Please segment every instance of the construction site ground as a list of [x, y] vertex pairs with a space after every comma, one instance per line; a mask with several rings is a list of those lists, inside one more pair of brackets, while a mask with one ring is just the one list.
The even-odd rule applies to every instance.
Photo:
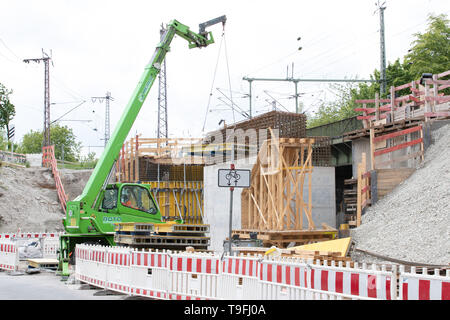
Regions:
[[38, 272], [32, 273], [26, 273], [28, 266], [26, 261], [21, 261], [17, 272], [10, 273], [6, 272], [0, 272], [0, 300], [93, 300], [114, 300], [145, 299], [138, 297], [132, 297], [81, 283], [73, 280], [73, 276], [63, 282], [61, 277], [55, 275], [54, 270], [46, 270], [42, 269]]

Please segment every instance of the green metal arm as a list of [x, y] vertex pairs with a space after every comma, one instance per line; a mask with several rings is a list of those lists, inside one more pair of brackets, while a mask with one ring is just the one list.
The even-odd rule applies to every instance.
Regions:
[[144, 72], [125, 109], [93, 172], [90, 177], [81, 195], [77, 197], [74, 201], [80, 201], [80, 208], [85, 208], [92, 207], [108, 176], [124, 142], [135, 121], [142, 106], [159, 72], [166, 53], [170, 50], [169, 45], [176, 34], [189, 42], [189, 48], [204, 47], [215, 42], [210, 31], [201, 35], [191, 31], [188, 27], [173, 19], [167, 26], [165, 33], [161, 37], [161, 41], [156, 48], [152, 58], [145, 68]]

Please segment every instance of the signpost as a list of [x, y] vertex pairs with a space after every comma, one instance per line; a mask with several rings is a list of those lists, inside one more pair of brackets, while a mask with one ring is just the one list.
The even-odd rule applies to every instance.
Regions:
[[246, 188], [250, 187], [250, 170], [242, 169], [235, 169], [234, 164], [231, 164], [230, 169], [218, 169], [218, 187], [228, 187], [230, 190], [230, 203], [229, 226], [229, 252], [231, 255], [232, 237], [232, 222], [233, 200], [233, 193], [235, 187], [240, 188]]
[[13, 124], [11, 124], [9, 129], [7, 133], [8, 139], [9, 140], [11, 140], [11, 152], [14, 152], [14, 143], [15, 129], [15, 125]]

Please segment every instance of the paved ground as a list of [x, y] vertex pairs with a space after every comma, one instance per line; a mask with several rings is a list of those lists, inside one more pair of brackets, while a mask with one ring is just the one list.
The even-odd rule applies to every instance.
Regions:
[[72, 283], [75, 281], [62, 281], [61, 277], [50, 271], [42, 271], [38, 273], [30, 274], [24, 272], [27, 268], [20, 268], [20, 272], [12, 273], [4, 271], [0, 271], [0, 300], [117, 300], [140, 299], [139, 297], [131, 297], [114, 293], [90, 286], [77, 283]]

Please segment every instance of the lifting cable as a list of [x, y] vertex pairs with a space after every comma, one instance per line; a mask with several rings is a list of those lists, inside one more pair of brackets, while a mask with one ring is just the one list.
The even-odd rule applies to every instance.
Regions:
[[208, 101], [206, 112], [202, 129], [202, 133], [204, 133], [207, 117], [209, 111], [211, 98], [217, 71], [222, 45], [223, 39], [224, 41], [225, 29], [225, 25], [223, 25], [223, 28], [221, 41], [219, 47], [218, 54], [217, 58], [214, 72], [213, 77], [211, 88], [209, 96]]
[[235, 116], [235, 112], [233, 98], [232, 93], [231, 82], [229, 66], [228, 58], [227, 47], [225, 37], [225, 36], [223, 33], [224, 47], [225, 55], [227, 71], [228, 81], [229, 85], [230, 95], [231, 106], [233, 114], [233, 123], [236, 124]]

